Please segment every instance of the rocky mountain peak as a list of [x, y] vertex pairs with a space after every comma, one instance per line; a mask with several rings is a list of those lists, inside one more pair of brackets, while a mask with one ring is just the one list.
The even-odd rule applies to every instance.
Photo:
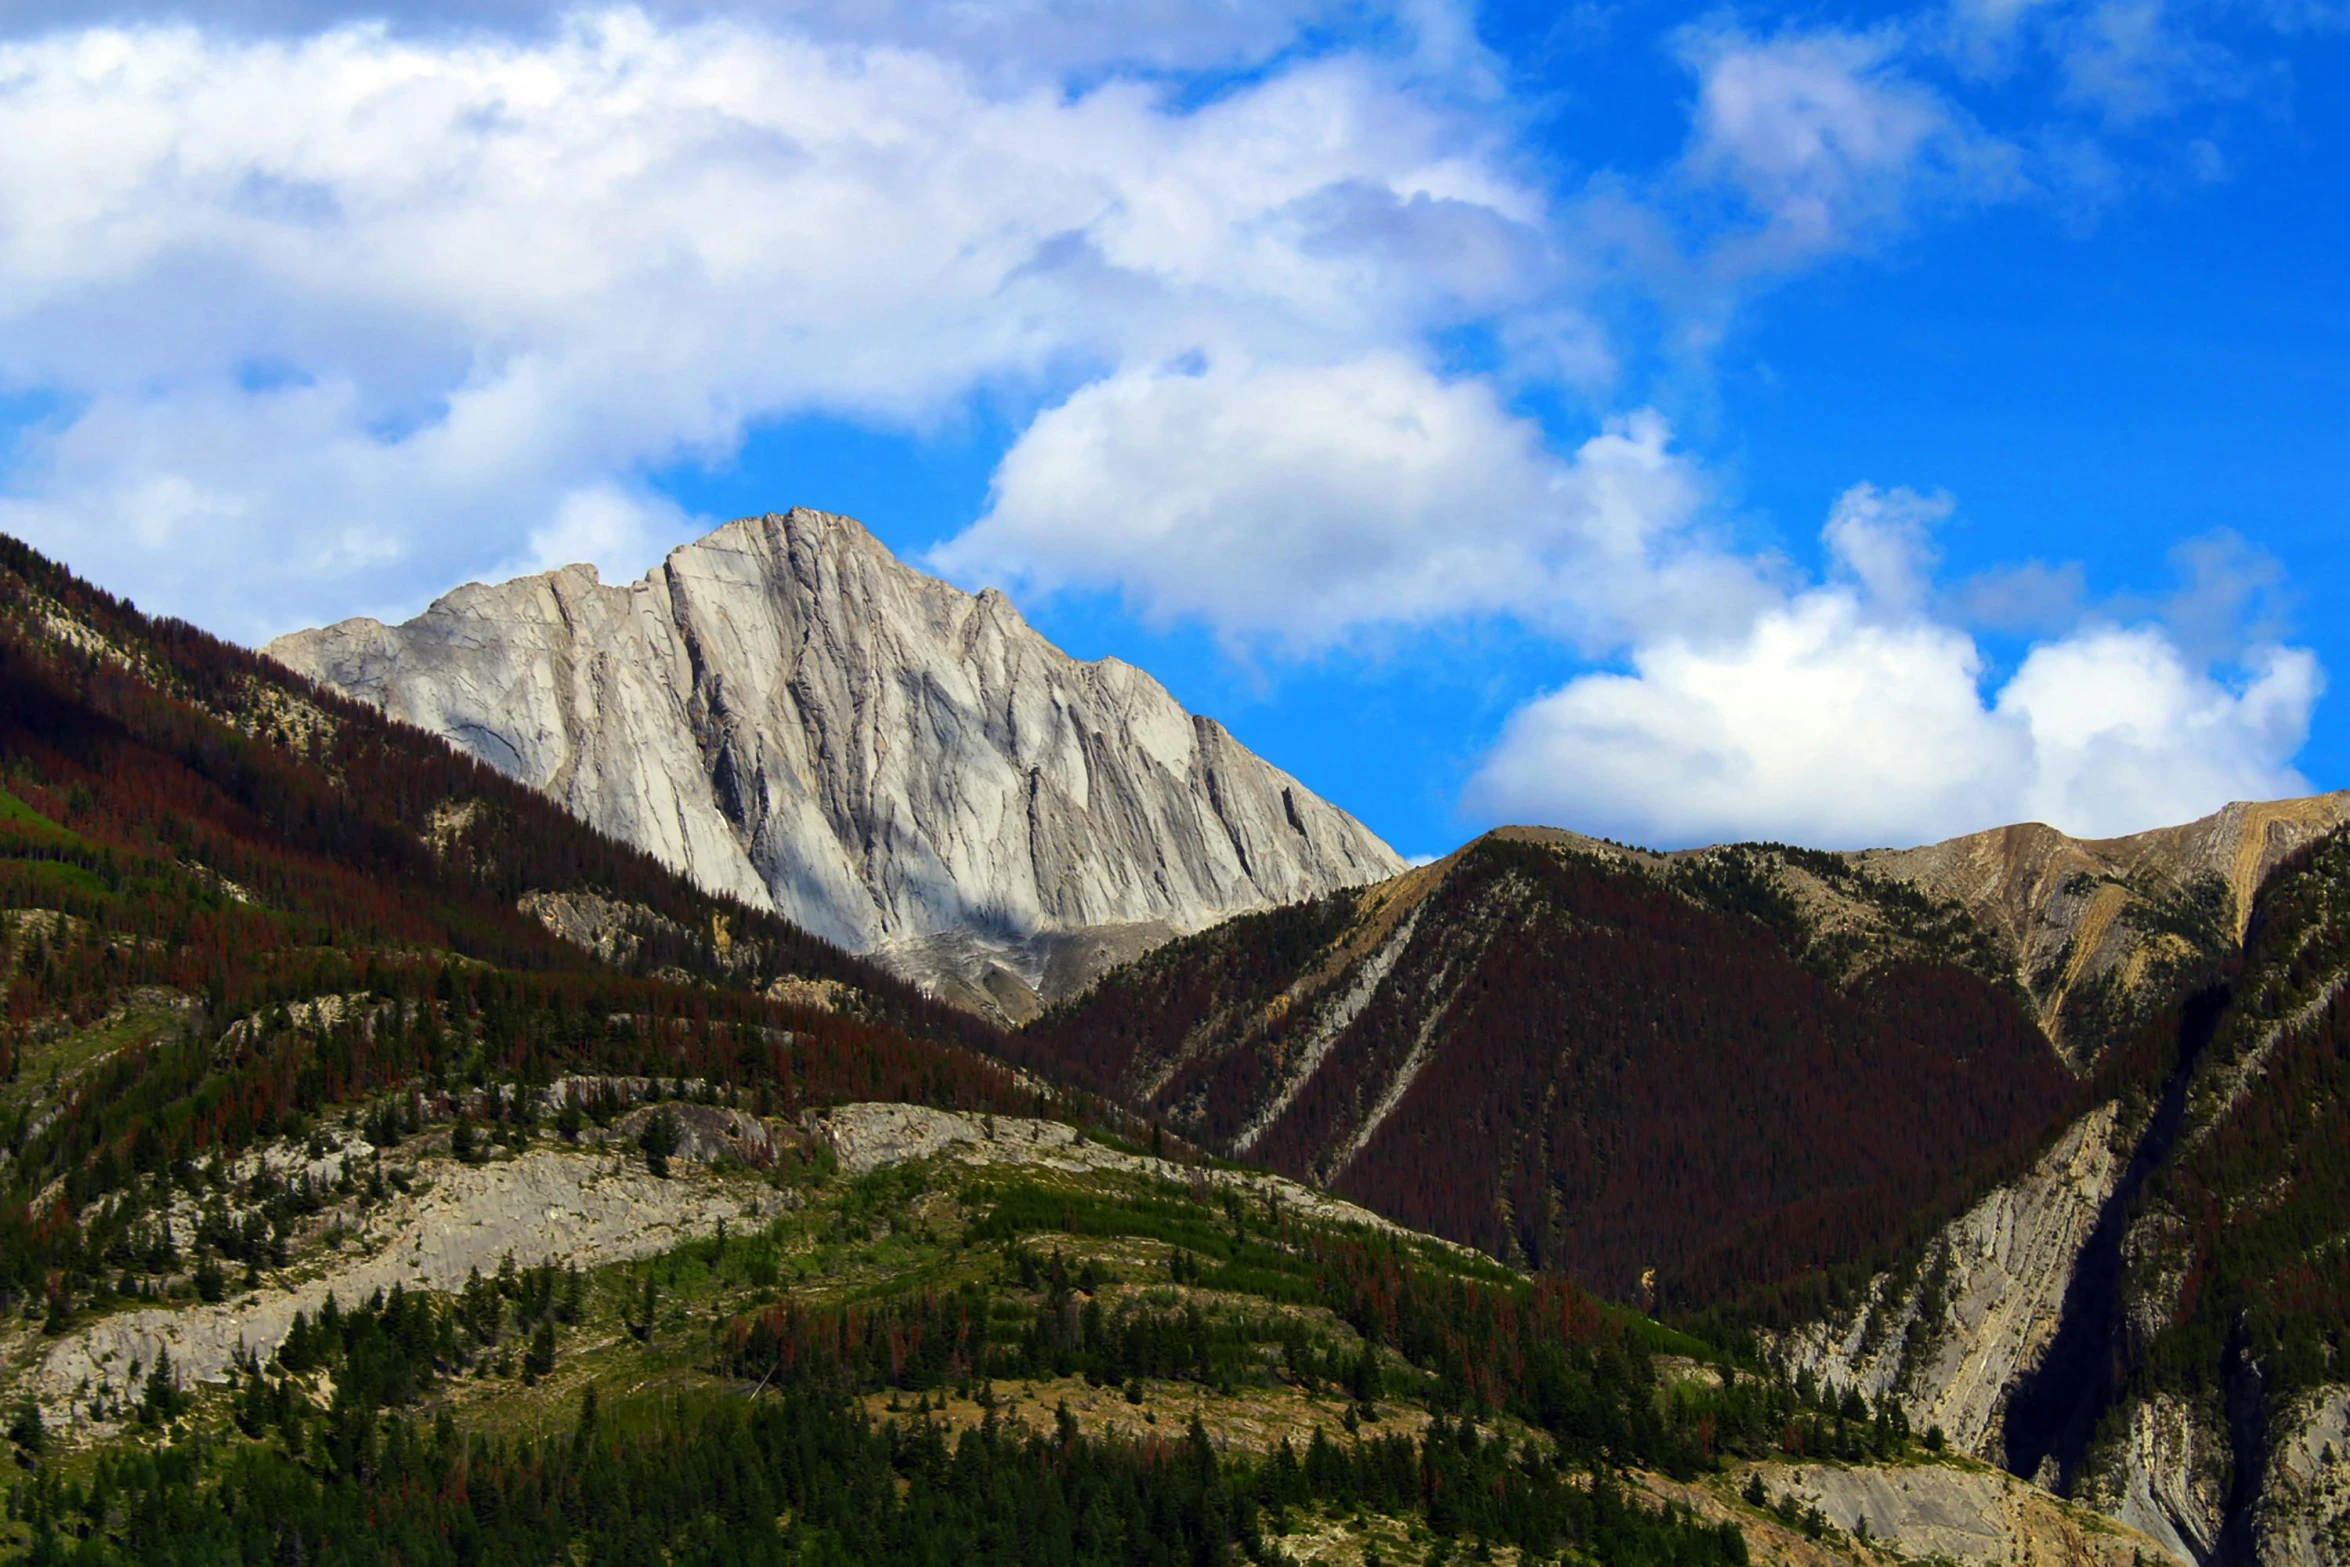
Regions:
[[804, 509], [737, 520], [673, 552], [640, 582], [607, 586], [586, 566], [454, 590], [403, 626], [361, 619], [278, 639], [266, 651], [301, 673], [438, 734], [712, 888], [777, 911], [852, 950], [933, 954], [946, 934], [961, 966], [995, 964], [1031, 993], [1068, 968], [1051, 937], [1103, 927], [1170, 932], [1194, 929], [1236, 911], [1305, 898], [1401, 871], [1399, 858], [1362, 825], [1240, 746], [1219, 723], [1187, 713], [1156, 680], [1120, 660], [1080, 663], [1043, 639], [1000, 591], [970, 594], [906, 566], [855, 520]]
[[2040, 822], [2011, 825], [1907, 850], [1872, 850], [1847, 856], [1857, 867], [1916, 886], [1928, 896], [1956, 903], [2008, 944], [2046, 1030], [2072, 1055], [2095, 1038], [2072, 1039], [2104, 1014], [2127, 1015], [2159, 995], [2194, 964], [2231, 950], [2241, 941], [2261, 882], [2288, 856], [2350, 820], [2350, 790], [2296, 799], [2233, 803], [2194, 821], [2110, 839], [2076, 839]]

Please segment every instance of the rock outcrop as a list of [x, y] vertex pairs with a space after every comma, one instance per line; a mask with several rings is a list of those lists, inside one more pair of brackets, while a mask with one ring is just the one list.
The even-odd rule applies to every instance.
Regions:
[[1971, 1567], [2006, 1567], [2018, 1563], [2062, 1564], [2066, 1567], [2148, 1567], [2164, 1553], [2186, 1567], [2197, 1560], [2164, 1539], [2113, 1527], [2105, 1518], [2071, 1505], [2030, 1484], [1992, 1469], [1957, 1463], [1862, 1466], [1815, 1463], [1757, 1465], [1769, 1497], [1791, 1499], [1800, 1508], [1815, 1507], [1835, 1529], [1888, 1546], [1905, 1559], [1959, 1563]]
[[2217, 1412], [2175, 1395], [2159, 1394], [2127, 1402], [2125, 1427], [2079, 1486], [2083, 1499], [2118, 1520], [2161, 1541], [2172, 1554], [2189, 1561], [2210, 1562], [2219, 1554], [2230, 1481], [2227, 1438]]
[[[637, 584], [606, 586], [588, 566], [451, 592], [404, 626], [359, 619], [278, 639], [266, 651], [299, 672], [439, 735], [713, 889], [774, 910], [854, 951], [900, 952], [923, 979], [923, 937], [956, 932], [1012, 950], [1035, 935], [1110, 926], [1194, 930], [1231, 912], [1308, 897], [1399, 872], [1402, 862], [1368, 830], [1241, 746], [1214, 720], [1190, 715], [1150, 676], [1114, 658], [1083, 664], [1052, 646], [994, 589], [972, 596], [904, 566], [856, 522], [810, 510], [735, 521], [671, 555]], [[1002, 966], [1049, 986], [1085, 966], [1016, 959]]]
[[2319, 1388], [2297, 1400], [2277, 1423], [2255, 1528], [2259, 1567], [2341, 1567], [2350, 1561], [2350, 1388], [2338, 1384]]
[[2127, 1154], [2114, 1148], [2119, 1106], [2110, 1102], [2075, 1121], [2025, 1176], [1986, 1195], [1931, 1242], [1919, 1267], [1900, 1276], [1879, 1275], [1859, 1308], [1835, 1321], [1810, 1324], [1774, 1345], [1790, 1365], [1879, 1401], [1894, 1396], [1920, 1432], [1938, 1425], [1958, 1451], [1996, 1459], [2005, 1399], [2019, 1378], [2034, 1368], [2054, 1338], [2081, 1248], [2120, 1178]]
[[1107, 970], [1143, 955], [1183, 933], [1165, 919], [1098, 925], [1072, 931], [1047, 930], [1012, 939], [972, 930], [948, 930], [893, 941], [873, 954], [883, 965], [900, 974], [918, 978], [937, 998], [1015, 1027], [1033, 1020], [1049, 1002], [1078, 993]]
[[[588, 1267], [660, 1253], [689, 1237], [780, 1212], [789, 1197], [749, 1178], [655, 1179], [638, 1160], [602, 1150], [540, 1149], [508, 1161], [477, 1167], [436, 1159], [415, 1168], [430, 1179], [415, 1195], [396, 1195], [368, 1220], [348, 1253], [335, 1253], [302, 1276], [238, 1294], [220, 1304], [116, 1312], [48, 1347], [32, 1383], [55, 1425], [82, 1424], [90, 1394], [136, 1388], [130, 1369], [168, 1351], [181, 1377], [189, 1384], [221, 1380], [243, 1354], [266, 1357], [282, 1343], [297, 1312], [315, 1315], [331, 1294], [346, 1306], [392, 1288], [456, 1291], [472, 1273], [493, 1274], [508, 1257], [524, 1268], [551, 1261]], [[338, 1157], [363, 1158], [373, 1150], [353, 1142]]]
[[1468, 1254], [1468, 1249], [1403, 1227], [1369, 1210], [1278, 1175], [1232, 1166], [1194, 1165], [1110, 1146], [1065, 1123], [1021, 1117], [975, 1114], [897, 1103], [855, 1103], [826, 1108], [805, 1117], [810, 1134], [830, 1149], [843, 1170], [855, 1176], [920, 1159], [941, 1158], [972, 1166], [1034, 1166], [1067, 1172], [1108, 1171], [1238, 1195], [1254, 1208], [1290, 1213], [1315, 1221], [1359, 1226], [1412, 1242]]

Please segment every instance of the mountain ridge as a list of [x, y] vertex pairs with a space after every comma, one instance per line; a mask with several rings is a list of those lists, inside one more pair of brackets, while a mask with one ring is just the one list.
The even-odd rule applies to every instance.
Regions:
[[1747, 853], [1671, 863], [1669, 875], [1629, 863], [1637, 851], [1587, 852], [1573, 835], [1519, 829], [1486, 835], [1452, 857], [1378, 885], [1231, 921], [1116, 969], [1011, 1038], [1016, 1058], [1120, 1100], [1208, 1149], [1310, 1179], [1422, 1228], [1567, 1276], [1621, 1299], [1652, 1288], [1683, 1311], [1724, 1303], [1758, 1285], [1783, 1286], [1893, 1243], [1915, 1212], [1963, 1207], [1981, 1180], [2027, 1160], [2070, 1114], [2081, 1090], [2030, 1019], [2026, 999], [1988, 954], [1967, 968], [1915, 893], [1826, 862], [1893, 910], [1883, 965], [1857, 973], [1834, 943], [1807, 942], [1763, 868]]
[[2041, 823], [2018, 823], [1904, 850], [1873, 849], [1848, 856], [1855, 864], [1958, 903], [2013, 945], [2019, 975], [2034, 997], [2043, 1026], [2076, 1064], [2084, 1064], [2106, 1036], [2143, 1014], [2143, 1003], [2197, 964], [2222, 955], [2242, 941], [2259, 886], [2289, 856], [2350, 820], [2350, 790], [2290, 799], [2233, 802], [2192, 821], [2105, 839], [2078, 839]]
[[2242, 940], [2262, 881], [2292, 855], [2350, 820], [2350, 789], [2270, 801], [2234, 801], [2191, 821], [2105, 838], [2079, 838], [2039, 821], [2012, 823], [1911, 847], [1824, 851], [1773, 843], [1730, 842], [1659, 852], [1549, 826], [1505, 825], [1483, 836], [1560, 844], [1662, 875], [1724, 857], [1757, 856], [1766, 859], [1820, 939], [1851, 931], [1856, 911], [1835, 894], [1835, 862], [1862, 876], [1905, 885], [1942, 909], [1947, 938], [1947, 910], [1959, 910], [1979, 928], [1966, 962], [1986, 976], [2006, 971], [2029, 997], [2039, 1024], [2075, 1071], [2087, 1071], [2106, 1045], [2133, 1026], [2197, 965], [2220, 959]]
[[[1162, 1416], [1204, 1420], [1188, 1452], [1230, 1451], [1236, 1494], [1286, 1474], [1280, 1434], [1314, 1445], [1266, 1531], [1318, 1558], [1334, 1526], [1368, 1556], [1359, 1463], [1412, 1467], [1372, 1509], [1381, 1559], [1450, 1561], [1452, 1541], [1617, 1559], [1598, 1506], [1620, 1482], [1691, 1513], [1651, 1515], [1658, 1543], [1816, 1567], [1878, 1560], [1872, 1540], [1976, 1564], [2187, 1559], [2330, 1567], [2344, 1471], [2340, 1251], [2319, 1258], [2334, 1306], [2303, 1304], [2305, 1236], [2339, 1229], [2345, 839], [2300, 849], [2260, 894], [2233, 1016], [2198, 1064], [2144, 1029], [2076, 1078], [2047, 1051], [2010, 950], [1956, 903], [1818, 851], [1750, 844], [1653, 857], [1556, 830], [1504, 830], [1402, 876], [1183, 935], [1101, 983], [1162, 974], [1118, 1020], [1175, 1047], [1140, 1053], [1152, 1092], [1250, 1154], [1374, 1203], [1380, 1223], [1316, 1190], [1213, 1164], [1135, 1120], [1004, 1068], [1002, 1035], [766, 912], [705, 892], [471, 757], [188, 626], [147, 620], [10, 543], [0, 548], [0, 1255], [0, 1387], [23, 1397], [8, 1435], [35, 1483], [14, 1493], [0, 1551], [78, 1529], [92, 1560], [215, 1559], [190, 1525], [274, 1518], [245, 1559], [291, 1559], [286, 1498], [302, 1499], [301, 1552], [324, 1546], [337, 1498], [438, 1496], [435, 1529], [499, 1518], [496, 1432], [553, 1431], [592, 1500], [608, 1489], [588, 1430], [649, 1415], [627, 1389], [679, 1377], [712, 1409], [886, 1423], [908, 1398], [982, 1447], [1008, 1435], [1021, 1473], [1073, 1457], [1072, 1436], [1164, 1454]], [[2052, 1472], [2147, 1534], [2129, 1534], [1924, 1444], [2033, 1440], [2010, 1391], [2063, 1375], [2095, 1243], [2128, 1208], [2114, 1173], [2146, 1111], [2126, 1091], [2167, 1075], [2187, 1116], [2185, 1154], [2123, 1238], [2117, 1331], [2147, 1343], [2113, 1433]], [[1865, 1313], [1799, 1365], [1703, 1302], [1790, 1271], [1826, 1282], [1773, 1313], [1844, 1300]], [[1389, 1227], [1402, 1218], [1680, 1313], [1695, 1338]], [[928, 1451], [883, 1436], [857, 1529], [927, 1517]], [[1553, 1525], [1456, 1504], [1522, 1472], [1564, 1506]], [[1976, 1259], [1901, 1272], [1909, 1240], [1991, 1184], [1937, 1239]], [[2151, 881], [2112, 851], [2152, 940], [2184, 849]], [[2246, 1353], [2281, 1407], [2239, 1426]], [[2258, 862], [2236, 829], [2173, 837]], [[2287, 808], [2236, 812], [2265, 845]], [[813, 1332], [843, 1353], [782, 1367]], [[275, 1503], [251, 1507], [242, 1477], [268, 1472]], [[1053, 1102], [1087, 1129], [1025, 1119]]]

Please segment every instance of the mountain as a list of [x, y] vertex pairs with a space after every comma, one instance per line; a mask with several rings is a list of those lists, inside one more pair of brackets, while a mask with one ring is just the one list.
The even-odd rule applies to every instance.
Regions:
[[[2350, 1335], [2350, 1003], [2350, 834], [2338, 828], [2276, 855], [2340, 811], [2340, 797], [2231, 808], [2198, 824], [2099, 845], [2055, 845], [2065, 879], [2090, 855], [2133, 875], [2115, 922], [2132, 921], [2111, 988], [2128, 999], [2083, 1085], [2089, 1105], [2026, 1172], [1991, 1187], [1965, 1212], [1829, 1312], [1772, 1339], [1780, 1362], [1806, 1376], [1900, 1405], [1914, 1424], [1942, 1428], [1951, 1446], [2001, 1464], [2146, 1533], [2182, 1562], [2312, 1567], [2344, 1561], [2350, 1519], [2350, 1381], [2343, 1354]], [[2157, 918], [2184, 865], [2206, 877], [2194, 925]], [[1976, 838], [1944, 862], [1987, 864], [1986, 845], [2048, 846], [2044, 828]], [[2018, 882], [2057, 888], [2075, 913], [2117, 883], [2066, 891], [2038, 870]], [[2271, 860], [2263, 879], [2217, 883], [2221, 868]]]
[[174, 1180], [207, 1190], [192, 1172], [313, 1124], [329, 1106], [397, 1101], [405, 1119], [474, 1102], [496, 1081], [536, 1088], [588, 1069], [644, 1082], [723, 1074], [745, 1093], [782, 1105], [824, 1102], [846, 1088], [978, 1106], [1034, 1106], [1036, 1095], [989, 1058], [990, 1028], [770, 914], [712, 895], [439, 741], [177, 622], [152, 620], [0, 538], [0, 1282], [10, 1303], [38, 1300], [61, 1323], [175, 1270], [179, 1253], [139, 1250]]
[[709, 892], [433, 737], [181, 624], [155, 621], [0, 540], [0, 1414], [10, 1458], [0, 1557], [44, 1563], [919, 1561], [1558, 1560], [1867, 1567], [1881, 1547], [1968, 1563], [2123, 1567], [2156, 1543], [1938, 1457], [1891, 1403], [1856, 1404], [1721, 1340], [1701, 1340], [1271, 1174], [1210, 1162], [1134, 1123], [1070, 1123], [1100, 1107], [1002, 1068], [993, 1030], [770, 913]]
[[[1837, 855], [1759, 844], [1659, 855], [1550, 830], [1505, 829], [1432, 866], [1214, 924], [1113, 968], [1010, 1037], [768, 911], [710, 892], [435, 737], [178, 623], [151, 621], [12, 543], [0, 543], [0, 1405], [18, 1461], [0, 1555], [120, 1561], [333, 1559], [397, 1536], [404, 1561], [766, 1550], [748, 1495], [793, 1555], [979, 1550], [1001, 1504], [1110, 1560], [1230, 1552], [1415, 1561], [1572, 1547], [1595, 1560], [1870, 1562], [1875, 1544], [1954, 1562], [2339, 1567], [2350, 1532], [2350, 1247], [2350, 846], [2340, 798], [2233, 807], [2199, 824], [2091, 844], [2024, 827], [1918, 850]], [[1182, 1138], [1293, 1177], [1201, 1160]]]
[[2350, 815], [2350, 794], [2230, 807], [2198, 822], [2107, 841], [2078, 841], [2033, 823], [1910, 850], [1832, 854], [1761, 843], [1658, 854], [1548, 829], [1504, 828], [1441, 862], [1371, 887], [1245, 918], [1160, 949], [1045, 1014], [1011, 1048], [1036, 1068], [1076, 1078], [1226, 1155], [1263, 1160], [1423, 1227], [1570, 1275], [1621, 1299], [1643, 1285], [1680, 1310], [1788, 1288], [1813, 1301], [1829, 1279], [1958, 1215], [2111, 1086], [2102, 1065], [2237, 951], [2263, 877]]
[[2261, 882], [2289, 855], [2350, 820], [2350, 791], [2275, 802], [2238, 802], [2197, 821], [2114, 839], [2080, 841], [2037, 822], [2005, 827], [1910, 850], [1877, 850], [1847, 857], [1853, 864], [1962, 907], [2005, 944], [2046, 1030], [2077, 1066], [2087, 1066], [2107, 1043], [2163, 1004], [2196, 968], [2232, 953], [2241, 941]]
[[1161, 948], [1049, 1011], [1008, 1047], [1030, 1067], [1090, 1084], [1215, 1151], [1319, 1182], [1381, 1213], [1626, 1298], [1686, 1311], [1782, 1293], [1812, 1299], [1835, 1271], [1891, 1254], [1926, 1215], [1947, 1215], [2034, 1154], [2078, 1106], [2082, 1090], [2046, 1045], [2002, 948], [1962, 910], [1826, 854], [1742, 847], [1666, 858], [1548, 830], [1507, 829], [1387, 883], [1236, 920]]
[[797, 510], [734, 522], [672, 553], [639, 583], [608, 587], [587, 566], [453, 592], [398, 628], [363, 619], [278, 639], [266, 651], [296, 671], [439, 735], [712, 889], [770, 909], [851, 950], [873, 952], [956, 1000], [1018, 1019], [1108, 964], [1237, 911], [1306, 898], [1397, 873], [1402, 862], [1368, 830], [1241, 746], [1215, 721], [1187, 714], [1150, 676], [1113, 658], [1082, 664], [1050, 645], [994, 589], [972, 596], [906, 567], [853, 520]]
[[[1239, 919], [1159, 949], [1047, 1012], [1008, 1047], [1034, 1068], [1080, 1079], [1224, 1154], [1263, 1161], [1385, 1213], [1738, 1339], [1738, 1323], [1798, 1386], [1889, 1410], [1937, 1443], [2082, 1504], [2199, 1567], [2341, 1567], [2350, 1547], [2350, 972], [2350, 796], [2233, 805], [2195, 823], [2096, 842], [2028, 824], [1912, 850], [1830, 854], [1761, 843], [1658, 855], [1553, 830], [1507, 829], [1389, 882]], [[1819, 1498], [1881, 1521], [1900, 1494], [1859, 1480], [1820, 1480]]]

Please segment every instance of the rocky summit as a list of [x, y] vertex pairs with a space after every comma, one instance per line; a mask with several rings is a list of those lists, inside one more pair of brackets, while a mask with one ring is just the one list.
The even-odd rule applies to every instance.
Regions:
[[403, 626], [361, 619], [281, 638], [266, 651], [299, 672], [445, 738], [689, 876], [859, 952], [875, 952], [970, 1003], [1016, 1020], [1096, 967], [1240, 910], [1302, 899], [1400, 872], [1400, 859], [1365, 827], [1245, 749], [1216, 721], [1187, 713], [1152, 677], [1114, 658], [1082, 663], [1045, 641], [997, 590], [971, 595], [905, 566], [855, 520], [801, 509], [734, 522], [675, 552], [638, 583], [608, 586], [586, 565], [450, 593]]
[[2169, 996], [2196, 967], [2227, 956], [2241, 945], [2262, 881], [2292, 854], [2350, 821], [2350, 790], [2297, 799], [2234, 803], [2195, 821], [2106, 840], [2078, 840], [2038, 822], [2012, 825], [1913, 849], [1869, 851], [1844, 857], [1858, 869], [1913, 885], [1927, 897], [1956, 904], [2005, 945], [2050, 1037], [2075, 1065], [2087, 1066], [2104, 1042]]

